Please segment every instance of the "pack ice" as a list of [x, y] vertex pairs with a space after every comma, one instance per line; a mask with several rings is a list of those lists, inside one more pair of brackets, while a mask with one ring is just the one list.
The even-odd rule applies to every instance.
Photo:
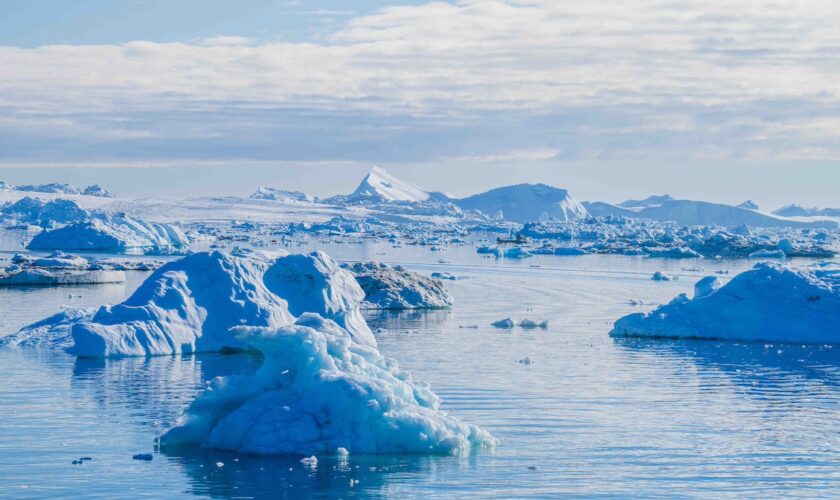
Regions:
[[425, 383], [413, 381], [410, 375], [399, 370], [395, 361], [383, 357], [375, 347], [354, 342], [350, 333], [336, 323], [319, 315], [306, 313], [294, 325], [278, 328], [241, 327], [233, 330], [240, 341], [264, 354], [264, 364], [254, 376], [240, 375], [214, 379], [189, 407], [177, 425], [159, 439], [164, 450], [186, 445], [197, 445], [252, 454], [310, 455], [341, 452], [355, 454], [463, 454], [496, 446], [497, 440], [484, 430], [456, 419], [439, 410], [440, 400]]
[[740, 274], [723, 286], [713, 277], [702, 278], [696, 285], [693, 300], [682, 294], [670, 302], [646, 314], [638, 313], [625, 316], [616, 322], [612, 331], [612, 336], [727, 339], [817, 343], [840, 343], [840, 267], [829, 265], [798, 269], [775, 263], [761, 263]]
[[228, 333], [230, 329], [241, 325], [279, 327], [293, 324], [296, 316], [308, 312], [318, 313], [340, 324], [358, 342], [375, 346], [375, 341], [358, 308], [365, 295], [350, 273], [340, 268], [336, 262], [320, 251], [304, 255], [285, 255], [278, 257], [257, 252], [226, 253], [215, 251], [197, 253], [167, 264], [156, 271], [124, 303], [101, 307], [90, 319], [72, 325], [73, 346], [67, 351], [76, 355], [97, 357], [157, 355], [242, 349], [245, 345]]

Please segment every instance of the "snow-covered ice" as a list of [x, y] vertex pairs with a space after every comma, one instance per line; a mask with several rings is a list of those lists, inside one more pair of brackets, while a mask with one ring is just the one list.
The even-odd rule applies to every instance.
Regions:
[[399, 370], [395, 361], [385, 358], [373, 347], [353, 342], [350, 334], [335, 323], [314, 314], [305, 314], [293, 325], [280, 328], [241, 327], [233, 330], [242, 342], [264, 353], [264, 364], [254, 376], [238, 375], [214, 379], [188, 408], [177, 426], [166, 432], [159, 441], [164, 450], [187, 445], [202, 446], [253, 454], [317, 455], [332, 454], [341, 447], [353, 454], [464, 454], [497, 446], [497, 440], [484, 430], [456, 419], [439, 410], [440, 400], [424, 383], [413, 381], [410, 375]]

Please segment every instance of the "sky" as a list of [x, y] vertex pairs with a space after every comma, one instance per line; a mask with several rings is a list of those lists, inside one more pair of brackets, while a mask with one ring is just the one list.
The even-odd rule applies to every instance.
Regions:
[[620, 201], [659, 193], [735, 204], [749, 198], [770, 209], [789, 203], [840, 207], [840, 10], [829, 0], [651, 0], [586, 2], [558, 0], [381, 1], [377, 0], [254, 0], [235, 2], [212, 0], [5, 0], [0, 18], [0, 178], [9, 182], [96, 182], [124, 195], [248, 194], [260, 185], [303, 190], [321, 196], [350, 191], [373, 164], [427, 188], [462, 196], [511, 182], [544, 182], [568, 189], [580, 200]]

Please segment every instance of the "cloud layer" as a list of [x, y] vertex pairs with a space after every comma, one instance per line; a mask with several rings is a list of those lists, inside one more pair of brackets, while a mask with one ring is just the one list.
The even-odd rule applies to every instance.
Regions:
[[500, 161], [555, 153], [554, 158], [715, 159], [840, 159], [840, 10], [829, 0], [712, 0], [701, 2], [648, 0], [587, 2], [538, 0], [464, 1], [392, 7], [350, 21], [327, 36], [299, 44], [228, 36], [181, 43], [131, 42], [119, 45], [47, 46], [31, 49], [0, 46], [0, 130], [6, 137], [7, 159], [27, 159], [40, 142], [72, 142], [77, 156], [97, 154], [191, 158], [222, 148], [227, 154], [269, 159], [386, 159], [390, 161], [466, 157]]

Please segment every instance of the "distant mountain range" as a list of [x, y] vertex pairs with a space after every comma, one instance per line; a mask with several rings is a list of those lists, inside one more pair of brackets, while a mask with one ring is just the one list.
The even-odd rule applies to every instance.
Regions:
[[[745, 226], [766, 227], [817, 227], [836, 228], [837, 222], [824, 220], [812, 221], [793, 220], [785, 217], [812, 215], [833, 215], [832, 208], [815, 213], [794, 205], [771, 214], [758, 211], [758, 205], [749, 200], [737, 206], [693, 200], [678, 200], [668, 195], [657, 195], [639, 200], [629, 200], [615, 205], [602, 202], [590, 202], [578, 203], [567, 190], [543, 184], [520, 184], [501, 187], [461, 199], [453, 198], [443, 193], [426, 190], [396, 177], [379, 167], [374, 167], [352, 193], [324, 199], [322, 203], [334, 205], [361, 204], [385, 204], [394, 203], [409, 207], [413, 206], [422, 207], [427, 211], [440, 207], [457, 207], [464, 211], [479, 211], [488, 217], [521, 223], [549, 220], [569, 221], [594, 216], [619, 216], [673, 222], [684, 225], [715, 225], [727, 227]], [[262, 188], [251, 198], [275, 199], [273, 196], [309, 201], [314, 199], [302, 193]], [[451, 210], [441, 210], [442, 214], [452, 214]]]
[[0, 180], [0, 191], [17, 191], [55, 194], [74, 195], [81, 195], [112, 198], [113, 194], [98, 185], [91, 185], [83, 189], [80, 189], [70, 184], [62, 183], [52, 183], [36, 185], [12, 185]]

